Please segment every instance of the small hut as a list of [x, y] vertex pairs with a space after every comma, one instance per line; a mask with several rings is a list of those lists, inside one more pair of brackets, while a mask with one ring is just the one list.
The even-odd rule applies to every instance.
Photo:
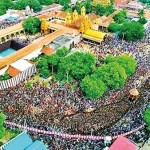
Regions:
[[139, 93], [137, 89], [135, 88], [134, 88], [130, 90], [129, 93], [129, 97], [131, 100], [135, 100], [138, 99], [139, 95]]

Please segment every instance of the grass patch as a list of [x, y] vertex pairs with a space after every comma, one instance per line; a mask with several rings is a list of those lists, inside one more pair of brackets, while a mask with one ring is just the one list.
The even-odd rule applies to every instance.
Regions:
[[20, 131], [18, 130], [14, 130], [6, 129], [5, 136], [4, 134], [3, 138], [0, 139], [0, 143], [4, 143], [2, 145], [6, 143], [10, 140], [17, 136], [19, 133], [20, 135]]

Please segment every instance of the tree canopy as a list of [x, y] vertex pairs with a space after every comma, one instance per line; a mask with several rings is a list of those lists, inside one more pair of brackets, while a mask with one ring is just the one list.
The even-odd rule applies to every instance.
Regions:
[[120, 55], [116, 57], [115, 57], [111, 55], [106, 56], [105, 59], [105, 63], [107, 63], [107, 64], [112, 62], [116, 62], [125, 69], [125, 71], [128, 77], [129, 76], [130, 76], [134, 73], [137, 66], [137, 62], [136, 61], [133, 57], [126, 54], [121, 54], [123, 55]]
[[5, 75], [0, 75], [0, 81], [5, 80], [7, 80], [11, 78], [11, 76], [7, 73], [3, 74]]
[[119, 37], [123, 38], [128, 41], [136, 41], [142, 39], [145, 35], [145, 30], [142, 24], [138, 23], [140, 22], [130, 21], [132, 22], [127, 22], [123, 23], [123, 24], [120, 29], [119, 36]]
[[37, 0], [39, 1], [41, 5], [50, 5], [54, 3], [56, 1], [54, 0]]
[[63, 58], [60, 63], [58, 67], [58, 78], [59, 80], [63, 80], [66, 79], [66, 74], [68, 74], [70, 79], [72, 80], [73, 78], [81, 80], [82, 79], [87, 75], [91, 73], [92, 73], [92, 72], [95, 68], [96, 59], [93, 55], [89, 53], [76, 52], [72, 54]]
[[148, 107], [144, 113], [144, 121], [146, 122], [147, 128], [150, 132], [150, 106], [149, 109]]
[[38, 61], [37, 66], [39, 72], [42, 76], [47, 77], [49, 74], [50, 76], [50, 70], [52, 70], [52, 75], [53, 73], [53, 72], [57, 72], [58, 67], [58, 63], [59, 64], [61, 59], [66, 56], [67, 52], [68, 54], [68, 49], [65, 47], [63, 47], [61, 48], [57, 50], [56, 49], [56, 53], [49, 56], [45, 55]]
[[12, 0], [0, 0], [0, 15], [1, 15], [5, 14], [8, 9], [13, 8], [14, 2], [13, 4]]
[[121, 55], [117, 57], [117, 61], [121, 67], [122, 66], [124, 68], [127, 75], [127, 76], [131, 76], [135, 71], [137, 64], [136, 60], [132, 57], [126, 54], [122, 54], [124, 55]]
[[102, 16], [105, 15], [107, 16], [113, 13], [115, 9], [114, 9], [113, 5], [110, 5], [104, 6], [100, 4], [97, 4], [95, 8], [94, 7], [94, 12], [98, 15]]
[[92, 76], [95, 78], [98, 78], [102, 80], [106, 85], [108, 87], [112, 89], [118, 89], [122, 87], [125, 83], [127, 76], [124, 68], [120, 66], [117, 62], [111, 62], [113, 63], [104, 64], [100, 66]]
[[145, 24], [147, 23], [147, 20], [143, 17], [139, 19], [138, 22], [144, 25]]
[[96, 99], [100, 97], [104, 94], [105, 91], [106, 93], [107, 88], [105, 84], [99, 79], [95, 79], [90, 76], [86, 76], [82, 81], [80, 85], [82, 90], [84, 91], [87, 97], [87, 98], [92, 99]]
[[2, 138], [5, 134], [5, 130], [4, 126], [5, 116], [3, 113], [0, 113], [0, 138]]
[[120, 12], [115, 15], [114, 16], [113, 18], [116, 23], [120, 24], [124, 22], [127, 17], [127, 14], [126, 10], [121, 10]]
[[120, 25], [118, 24], [119, 23], [113, 22], [109, 25], [108, 30], [111, 32], [118, 32], [120, 29]]
[[37, 0], [20, 0], [16, 2], [14, 6], [15, 10], [16, 9], [22, 10], [20, 9], [25, 9], [26, 6], [30, 6], [30, 8], [31, 8], [36, 12], [40, 11], [41, 9], [42, 11], [42, 7], [39, 1]]
[[35, 17], [30, 17], [28, 18], [23, 22], [23, 26], [26, 31], [32, 34], [34, 34], [40, 31], [41, 21], [40, 22], [39, 18]]

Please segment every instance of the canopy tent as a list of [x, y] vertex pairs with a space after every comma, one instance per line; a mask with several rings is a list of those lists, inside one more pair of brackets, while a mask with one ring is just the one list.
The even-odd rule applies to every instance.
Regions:
[[15, 138], [7, 144], [4, 146], [4, 150], [15, 150], [17, 147], [17, 150], [24, 150], [28, 145], [32, 144], [32, 139], [29, 137], [30, 136], [25, 133], [24, 133], [22, 134], [21, 134]]
[[116, 140], [111, 146], [109, 149], [110, 150], [136, 150], [139, 148], [137, 146], [126, 138], [122, 136], [119, 136]]
[[37, 141], [33, 142], [29, 135], [23, 132], [24, 133], [22, 133], [15, 138], [13, 139], [9, 142], [5, 144], [3, 150], [48, 150], [44, 144], [45, 143], [40, 142], [42, 141], [36, 140]]
[[36, 58], [37, 57], [42, 53], [41, 50], [42, 49], [38, 49], [34, 51], [22, 58], [24, 59], [31, 60], [32, 58]]
[[21, 59], [15, 62], [10, 65], [7, 71], [9, 75], [13, 77], [24, 71], [29, 68], [33, 66], [33, 64], [26, 60]]
[[82, 36], [82, 38], [83, 38], [93, 41], [100, 43], [104, 40], [104, 38], [107, 34], [103, 32], [98, 31], [89, 29], [87, 29]]
[[36, 140], [35, 142], [25, 149], [26, 150], [47, 150], [46, 145], [45, 147], [44, 143], [40, 142], [42, 141]]
[[102, 32], [94, 30], [88, 29], [87, 29], [84, 34], [85, 34], [92, 37], [98, 38], [102, 40], [104, 39], [105, 35], [107, 35], [107, 33]]
[[7, 69], [8, 69], [8, 65], [7, 67], [0, 69], [0, 75], [4, 75]]

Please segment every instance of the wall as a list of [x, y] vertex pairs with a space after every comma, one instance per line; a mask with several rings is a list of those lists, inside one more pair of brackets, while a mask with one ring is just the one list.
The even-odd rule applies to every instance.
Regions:
[[8, 41], [2, 44], [0, 44], [0, 51], [4, 50], [5, 49], [10, 48], [10, 47], [16, 50], [22, 49], [22, 48], [26, 46], [25, 44], [21, 44], [22, 41], [18, 42], [20, 41], [15, 40], [11, 40], [9, 41]]
[[36, 74], [36, 68], [35, 63], [33, 66], [27, 69], [16, 76], [10, 79], [2, 81], [0, 81], [0, 90], [3, 90], [8, 88], [11, 87], [15, 86], [21, 82], [28, 79], [28, 77], [32, 76], [35, 72]]

